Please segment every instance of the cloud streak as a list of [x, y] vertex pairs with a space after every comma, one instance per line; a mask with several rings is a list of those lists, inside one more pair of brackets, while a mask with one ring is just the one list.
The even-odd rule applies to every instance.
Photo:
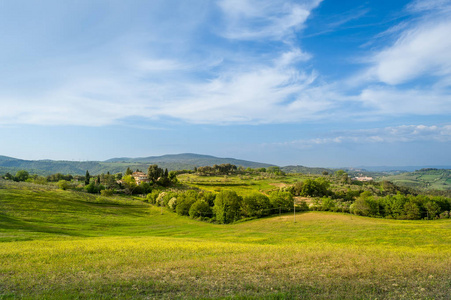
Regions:
[[332, 133], [332, 137], [328, 137], [309, 139], [303, 139], [277, 144], [280, 146], [285, 146], [301, 148], [309, 148], [321, 145], [334, 144], [350, 144], [395, 143], [422, 142], [451, 142], [451, 125], [434, 126], [416, 125], [403, 125], [395, 127], [390, 127], [359, 130]]
[[301, 5], [293, 1], [271, 0], [221, 0], [218, 4], [224, 13], [226, 18], [226, 29], [224, 36], [229, 39], [246, 40], [250, 40], [266, 38], [278, 40], [282, 40], [296, 31], [301, 29], [306, 21], [312, 9], [319, 5], [320, 0], [310, 1], [304, 1]]
[[[327, 122], [332, 118], [352, 118], [363, 120], [369, 116], [376, 117], [445, 115], [451, 113], [451, 40], [447, 37], [451, 31], [451, 22], [443, 12], [450, 11], [449, 1], [416, 1], [405, 9], [416, 17], [391, 31], [394, 41], [369, 55], [358, 73], [358, 83], [349, 84], [348, 78], [331, 82], [314, 68], [315, 54], [300, 46], [302, 33], [313, 10], [320, 5], [322, 1], [244, 0], [221, 0], [209, 4], [194, 0], [178, 10], [166, 10], [160, 15], [161, 9], [181, 2], [154, 1], [150, 4], [139, 3], [143, 11], [127, 11], [135, 17], [131, 23], [121, 19], [120, 26], [114, 26], [116, 34], [104, 35], [103, 31], [110, 26], [110, 20], [122, 17], [123, 4], [104, 10], [102, 17], [93, 21], [92, 32], [87, 33], [88, 40], [72, 38], [64, 47], [57, 40], [63, 36], [69, 36], [74, 25], [82, 21], [64, 11], [69, 20], [51, 19], [52, 32], [46, 37], [45, 18], [39, 19], [38, 33], [43, 39], [30, 39], [30, 49], [23, 48], [23, 41], [16, 44], [23, 52], [13, 65], [8, 58], [13, 49], [0, 50], [1, 61], [6, 67], [0, 74], [4, 80], [0, 82], [0, 124], [33, 124], [101, 126], [120, 123], [129, 118], [139, 117], [149, 121], [172, 119], [195, 124], [258, 124], [305, 123], [313, 120]], [[86, 19], [92, 7], [77, 7]], [[213, 17], [219, 19], [211, 29], [204, 24]], [[40, 54], [32, 51], [35, 44], [48, 50]], [[14, 68], [19, 68], [21, 73], [9, 74]]]

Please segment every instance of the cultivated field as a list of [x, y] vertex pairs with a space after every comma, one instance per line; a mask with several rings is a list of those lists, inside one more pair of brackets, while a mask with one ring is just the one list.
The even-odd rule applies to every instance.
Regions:
[[417, 221], [400, 221], [359, 217], [339, 213], [312, 212], [295, 215], [290, 214], [228, 225], [218, 225], [193, 220], [131, 198], [103, 198], [83, 193], [63, 191], [29, 184], [0, 184], [0, 299], [72, 299], [109, 298], [126, 299], [229, 298], [248, 299], [258, 298], [277, 299], [449, 299], [451, 295], [451, 220]]
[[424, 170], [420, 170], [413, 172], [383, 177], [383, 179], [389, 180], [396, 184], [419, 189], [430, 190], [440, 190], [447, 191], [451, 190], [451, 170], [435, 169], [426, 169]]

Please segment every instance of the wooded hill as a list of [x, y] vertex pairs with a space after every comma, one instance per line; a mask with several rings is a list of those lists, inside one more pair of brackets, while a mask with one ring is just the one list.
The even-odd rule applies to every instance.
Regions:
[[25, 160], [4, 156], [0, 156], [0, 174], [8, 172], [14, 174], [20, 170], [26, 170], [32, 174], [47, 175], [58, 173], [76, 175], [84, 175], [87, 169], [92, 174], [110, 173], [113, 174], [125, 171], [129, 167], [134, 170], [137, 169], [146, 170], [150, 164], [158, 164], [162, 169], [175, 170], [181, 170], [185, 169], [192, 170], [196, 167], [217, 165], [224, 164], [231, 164], [247, 168], [266, 168], [274, 165], [269, 164], [230, 158], [220, 158], [206, 155], [190, 154], [178, 154], [176, 155], [170, 155], [156, 156], [141, 158], [115, 158], [104, 161], [87, 161], [83, 162], [77, 161], [32, 160]]

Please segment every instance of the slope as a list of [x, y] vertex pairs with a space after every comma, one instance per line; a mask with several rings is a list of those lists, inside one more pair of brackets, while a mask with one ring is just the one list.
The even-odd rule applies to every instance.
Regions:
[[230, 225], [218, 225], [192, 220], [130, 198], [113, 199], [51, 189], [29, 184], [0, 182], [0, 298], [27, 299], [73, 299], [77, 298], [130, 299], [178, 299], [239, 297], [244, 298], [367, 299], [372, 298], [447, 299], [451, 270], [451, 224], [450, 220], [426, 221], [403, 221], [383, 220], [320, 212], [298, 215], [294, 224], [292, 214]]

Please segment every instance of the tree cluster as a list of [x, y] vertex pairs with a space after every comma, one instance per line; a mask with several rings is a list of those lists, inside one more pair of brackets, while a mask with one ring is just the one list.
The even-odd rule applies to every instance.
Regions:
[[199, 174], [200, 175], [226, 175], [234, 173], [236, 173], [238, 169], [237, 166], [230, 164], [220, 164], [222, 165], [207, 166], [199, 167], [195, 168], [195, 172]]
[[6, 180], [12, 180], [18, 182], [26, 181], [30, 179], [31, 179], [30, 176], [29, 172], [28, 172], [24, 170], [19, 170], [16, 174], [15, 176], [8, 172], [2, 177]]
[[276, 191], [267, 196], [263, 194], [255, 192], [243, 197], [239, 195], [234, 191], [228, 190], [223, 190], [218, 193], [200, 192], [193, 190], [182, 192], [161, 191], [155, 190], [147, 195], [147, 201], [153, 204], [166, 207], [180, 215], [189, 216], [192, 218], [213, 221], [223, 224], [232, 223], [247, 218], [258, 218], [277, 213], [291, 211], [293, 210], [294, 202], [293, 196], [290, 192], [282, 191]]
[[381, 218], [414, 220], [425, 219], [450, 218], [451, 203], [451, 199], [439, 196], [411, 195], [404, 195], [400, 193], [395, 195], [381, 196], [377, 196], [368, 191], [364, 191], [354, 200], [349, 201], [341, 199], [333, 199], [330, 197], [324, 197], [320, 199], [315, 199], [310, 207], [311, 210], [337, 211], [350, 213], [362, 216], [376, 217]]

